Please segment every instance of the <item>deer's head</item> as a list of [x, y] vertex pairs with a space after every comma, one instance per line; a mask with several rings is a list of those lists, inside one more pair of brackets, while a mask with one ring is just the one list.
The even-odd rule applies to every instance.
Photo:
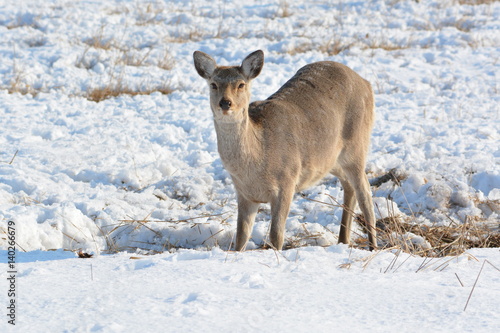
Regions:
[[228, 123], [241, 122], [247, 115], [251, 92], [250, 93], [251, 81], [260, 74], [264, 63], [264, 56], [263, 51], [259, 50], [252, 53], [245, 58], [240, 66], [218, 66], [214, 59], [205, 53], [198, 51], [194, 52], [193, 56], [196, 69], [200, 76], [206, 80], [209, 86], [210, 92], [210, 102], [212, 111], [216, 122]]

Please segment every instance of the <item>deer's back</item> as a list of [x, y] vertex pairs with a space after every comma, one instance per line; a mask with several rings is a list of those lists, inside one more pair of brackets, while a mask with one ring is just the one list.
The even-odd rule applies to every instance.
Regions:
[[273, 128], [287, 126], [291, 131], [295, 128], [300, 129], [304, 135], [308, 132], [314, 133], [313, 127], [319, 129], [325, 127], [331, 131], [336, 130], [342, 132], [343, 139], [348, 139], [354, 134], [353, 132], [362, 128], [371, 130], [371, 125], [373, 121], [373, 95], [370, 83], [346, 66], [339, 63], [328, 61], [323, 61], [310, 64], [303, 67], [275, 93], [265, 100], [252, 103], [249, 112], [252, 120], [265, 126]]
[[339, 63], [325, 61], [307, 65], [302, 68], [275, 93], [266, 100], [252, 103], [249, 114], [253, 122], [261, 127], [265, 138], [267, 155], [280, 158], [268, 158], [271, 162], [267, 167], [279, 170], [289, 165], [295, 165], [300, 175], [299, 188], [307, 187], [321, 178], [336, 167], [338, 157], [344, 158], [343, 152], [357, 156], [366, 156], [373, 120], [373, 95], [370, 84], [349, 68]]
[[[339, 63], [328, 61], [323, 61], [310, 64], [303, 67], [275, 93], [268, 98], [269, 101], [285, 101], [288, 103], [296, 105], [303, 110], [310, 110], [314, 113], [314, 109], [331, 110], [333, 106], [341, 112], [352, 102], [364, 97], [365, 98], [371, 96], [371, 88], [369, 83], [348, 67]], [[364, 92], [365, 96], [359, 94]]]

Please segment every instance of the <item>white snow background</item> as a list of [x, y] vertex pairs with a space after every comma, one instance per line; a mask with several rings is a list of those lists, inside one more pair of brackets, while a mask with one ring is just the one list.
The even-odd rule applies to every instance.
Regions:
[[[273, 93], [303, 65], [319, 60], [332, 60], [346, 64], [372, 83], [376, 96], [376, 119], [366, 171], [372, 180], [393, 170], [402, 180], [372, 187], [378, 219], [396, 213], [404, 220], [433, 226], [477, 222], [498, 227], [500, 216], [500, 2], [479, 0], [265, 1], [131, 1], [0, 0], [0, 214], [2, 234], [8, 221], [15, 221], [18, 268], [17, 326], [7, 325], [7, 264], [1, 272], [2, 316], [1, 331], [30, 332], [274, 332], [279, 331], [302, 332], [492, 332], [500, 330], [500, 249], [473, 249], [455, 258], [430, 259], [386, 250], [373, 253], [336, 244], [342, 208], [331, 206], [331, 196], [342, 202], [342, 190], [335, 178], [329, 178], [295, 197], [287, 224], [286, 240], [296, 248], [276, 253], [270, 249], [228, 253], [235, 235], [236, 201], [231, 179], [219, 160], [206, 83], [194, 71], [191, 54], [197, 49], [212, 55], [222, 65], [238, 64], [253, 50], [264, 49], [266, 60], [263, 71], [253, 84], [253, 100], [263, 99]], [[259, 249], [265, 241], [269, 225], [269, 206], [262, 205], [248, 248]], [[142, 91], [141, 95], [124, 94], [98, 102], [92, 101], [93, 91]], [[7, 261], [7, 238], [3, 233], [0, 239], [2, 264]], [[93, 259], [77, 259], [71, 249], [95, 254]], [[358, 227], [352, 237], [364, 234]]]

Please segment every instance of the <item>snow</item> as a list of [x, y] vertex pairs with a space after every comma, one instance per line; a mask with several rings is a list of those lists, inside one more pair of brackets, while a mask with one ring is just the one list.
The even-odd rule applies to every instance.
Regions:
[[[499, 249], [473, 249], [456, 258], [428, 259], [387, 250], [373, 253], [336, 244], [341, 213], [342, 188], [333, 177], [295, 196], [287, 224], [286, 240], [297, 248], [278, 253], [259, 249], [266, 240], [270, 217], [268, 204], [261, 207], [247, 253], [228, 252], [234, 240], [237, 207], [232, 183], [219, 158], [206, 85], [193, 68], [192, 53], [197, 49], [212, 55], [221, 65], [237, 64], [252, 51], [263, 48], [266, 58], [265, 68], [253, 84], [253, 99], [265, 99], [306, 63], [329, 59], [348, 65], [372, 83], [376, 96], [376, 119], [366, 171], [371, 180], [393, 171], [400, 179], [372, 187], [378, 219], [394, 215], [404, 220], [431, 225], [479, 221], [498, 226], [500, 219], [500, 97], [499, 92], [500, 2], [475, 1], [431, 0], [314, 1], [214, 1], [110, 1], [24, 0], [0, 3], [0, 213], [3, 234], [8, 221], [15, 221], [18, 265], [18, 332], [69, 332], [196, 331], [330, 331], [456, 331], [491, 332], [500, 329]], [[87, 98], [92, 90], [126, 88], [149, 93], [135, 96], [123, 95], [96, 103]], [[421, 237], [408, 232], [399, 239], [426, 248], [429, 244]], [[0, 237], [1, 261], [7, 262], [7, 237]], [[92, 259], [78, 259], [72, 251], [81, 250], [95, 255]], [[465, 312], [465, 305], [483, 263], [484, 268]], [[4, 268], [1, 279], [5, 283], [8, 270]], [[161, 94], [168, 87], [173, 93]], [[359, 227], [353, 237], [363, 233]]]
[[471, 250], [468, 256], [430, 261], [402, 254], [397, 256], [389, 252], [373, 254], [366, 251], [351, 249], [344, 245], [335, 245], [327, 248], [308, 247], [285, 251], [280, 254], [269, 251], [248, 251], [244, 253], [229, 253], [216, 248], [209, 251], [183, 250], [151, 256], [140, 256], [123, 253], [112, 255], [101, 255], [94, 259], [76, 259], [73, 253], [60, 251], [19, 253], [19, 330], [30, 332], [133, 332], [141, 331], [222, 332], [284, 331], [301, 332], [330, 332], [334, 330], [389, 332], [435, 332], [491, 332], [498, 328], [499, 322], [498, 310], [500, 290], [499, 272], [486, 262], [465, 312], [464, 308], [484, 259], [498, 262], [498, 249]]

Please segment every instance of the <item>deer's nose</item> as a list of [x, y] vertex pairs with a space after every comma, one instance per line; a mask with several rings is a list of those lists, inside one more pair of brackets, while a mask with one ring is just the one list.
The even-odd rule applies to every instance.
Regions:
[[232, 104], [230, 100], [226, 99], [222, 99], [219, 104], [219, 105], [223, 111], [228, 111], [230, 109], [231, 105]]

